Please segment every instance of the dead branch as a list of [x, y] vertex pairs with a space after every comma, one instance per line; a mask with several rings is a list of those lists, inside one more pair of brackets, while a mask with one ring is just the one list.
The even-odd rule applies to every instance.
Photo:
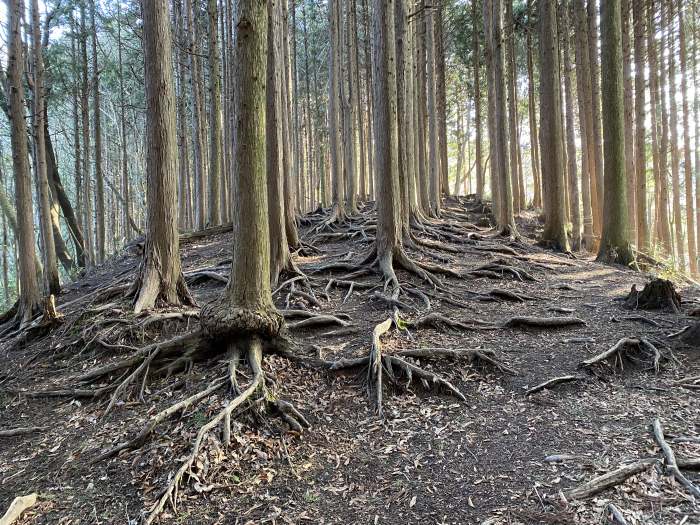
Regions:
[[585, 499], [624, 482], [629, 478], [646, 470], [658, 461], [655, 457], [641, 460], [618, 468], [618, 469], [597, 477], [571, 490], [564, 492], [566, 500]]
[[14, 437], [24, 435], [46, 431], [48, 427], [43, 427], [33, 426], [31, 427], [21, 427], [10, 429], [4, 430], [0, 430], [0, 438]]

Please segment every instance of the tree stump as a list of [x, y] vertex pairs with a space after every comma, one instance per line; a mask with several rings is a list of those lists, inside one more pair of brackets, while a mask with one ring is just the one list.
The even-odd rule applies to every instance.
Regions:
[[681, 299], [672, 282], [664, 279], [654, 279], [646, 284], [641, 291], [637, 290], [636, 285], [633, 285], [631, 290], [625, 301], [625, 307], [635, 310], [658, 310], [671, 311], [675, 313], [680, 313]]

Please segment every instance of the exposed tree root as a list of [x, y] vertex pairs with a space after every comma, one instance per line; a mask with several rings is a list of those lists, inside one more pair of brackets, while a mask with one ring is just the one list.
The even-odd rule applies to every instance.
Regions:
[[614, 370], [624, 371], [625, 363], [632, 364], [640, 364], [647, 369], [653, 369], [657, 374], [660, 370], [662, 361], [667, 359], [654, 345], [644, 338], [622, 338], [611, 348], [595, 356], [581, 362], [578, 367], [584, 368], [588, 368], [605, 363]]
[[490, 278], [501, 279], [508, 275], [513, 277], [520, 282], [530, 281], [531, 282], [539, 282], [536, 278], [523, 269], [519, 269], [512, 266], [506, 261], [503, 259], [497, 259], [495, 260], [469, 271], [466, 275], [472, 277], [486, 277]]
[[541, 329], [558, 328], [573, 326], [584, 326], [587, 324], [581, 319], [573, 317], [553, 317], [549, 318], [531, 317], [513, 317], [501, 325], [504, 328], [537, 328]]
[[549, 389], [555, 386], [562, 384], [580, 380], [584, 378], [578, 376], [568, 375], [550, 379], [531, 388], [525, 393], [526, 397], [546, 389]]
[[0, 438], [5, 438], [10, 437], [21, 436], [29, 434], [37, 433], [45, 431], [49, 427], [42, 427], [35, 426], [31, 427], [23, 427], [15, 428], [4, 430], [0, 430]]
[[439, 313], [433, 312], [421, 318], [411, 321], [401, 321], [402, 325], [407, 328], [424, 328], [426, 327], [438, 329], [438, 330], [453, 329], [469, 331], [478, 330], [493, 330], [499, 328], [492, 323], [480, 320], [470, 320], [465, 322], [453, 320]]
[[287, 323], [287, 328], [291, 330], [321, 326], [335, 325], [343, 327], [347, 327], [351, 325], [350, 318], [347, 314], [338, 314], [337, 316], [326, 314], [319, 314], [304, 310], [281, 310], [280, 313], [284, 315], [285, 319], [303, 318], [299, 321]]
[[653, 422], [652, 427], [655, 440], [663, 452], [665, 459], [665, 467], [668, 474], [672, 476], [696, 499], [700, 499], [700, 489], [681, 472], [677, 464], [676, 458], [673, 450], [664, 438], [663, 426], [657, 417]]

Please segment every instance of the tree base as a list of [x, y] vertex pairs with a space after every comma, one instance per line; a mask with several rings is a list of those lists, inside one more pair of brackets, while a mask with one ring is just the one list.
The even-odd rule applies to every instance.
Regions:
[[670, 311], [674, 313], [681, 313], [681, 297], [677, 292], [672, 282], [664, 279], [655, 279], [645, 285], [642, 291], [638, 291], [634, 284], [624, 303], [626, 308], [636, 310], [640, 309], [645, 310], [655, 310]]

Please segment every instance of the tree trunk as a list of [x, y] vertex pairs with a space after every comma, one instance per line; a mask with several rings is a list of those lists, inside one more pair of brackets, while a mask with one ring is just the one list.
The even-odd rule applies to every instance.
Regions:
[[285, 209], [284, 186], [281, 157], [282, 133], [282, 121], [280, 84], [282, 79], [281, 70], [281, 59], [277, 36], [281, 30], [279, 16], [279, 0], [267, 0], [267, 74], [266, 97], [266, 153], [267, 195], [269, 218], [270, 252], [270, 278], [272, 285], [276, 285], [281, 272], [290, 267], [291, 261], [285, 226]]
[[218, 31], [218, 0], [207, 0], [208, 26], [208, 55], [210, 128], [209, 139], [210, 145], [208, 180], [208, 217], [207, 221], [209, 226], [221, 225], [222, 168], [222, 109], [221, 102], [220, 57]]
[[87, 25], [85, 9], [85, 0], [80, 1], [80, 29], [81, 33], [80, 42], [81, 60], [82, 64], [81, 73], [81, 90], [80, 97], [83, 152], [82, 178], [83, 186], [84, 210], [83, 224], [86, 240], [86, 247], [88, 264], [95, 264], [95, 249], [93, 224], [94, 222], [91, 169], [90, 162], [90, 152], [91, 146], [89, 115], [89, 93], [87, 39]]
[[669, 66], [669, 72], [668, 76], [669, 84], [670, 128], [670, 139], [672, 186], [673, 202], [673, 218], [675, 237], [675, 251], [678, 268], [684, 269], [686, 264], [682, 222], [680, 191], [680, 158], [678, 148], [679, 141], [678, 132], [678, 115], [676, 73], [676, 68], [675, 39], [673, 34], [674, 0], [666, 0], [666, 23], [668, 43], [667, 43]]
[[[604, 206], [603, 145], [601, 126], [601, 95], [598, 42], [599, 36], [597, 23], [596, 0], [588, 0], [587, 12], [589, 59], [592, 103], [593, 147], [595, 167], [595, 177], [592, 181], [591, 191], [595, 198], [592, 202], [594, 223], [593, 227], [596, 234], [600, 235], [602, 230], [603, 210]], [[593, 194], [593, 182], [595, 182], [595, 193]]]
[[494, 108], [497, 168], [496, 172], [499, 190], [498, 223], [504, 235], [517, 235], [513, 210], [513, 195], [508, 154], [508, 135], [506, 127], [507, 120], [506, 97], [506, 89], [504, 72], [503, 25], [502, 0], [490, 0], [492, 9], [490, 21], [492, 25], [490, 38], [494, 65], [493, 69], [494, 81]]
[[[634, 141], [635, 132], [634, 123], [635, 114], [634, 81], [632, 69], [633, 58], [632, 51], [632, 41], [630, 37], [632, 6], [632, 0], [622, 0], [621, 5], [622, 40], [623, 52], [624, 96], [625, 142], [625, 170], [627, 185], [627, 199], [628, 211], [631, 217], [637, 217], [635, 204], [637, 188], [635, 178], [635, 170]], [[636, 220], [629, 220], [630, 238], [634, 242], [637, 238]]]
[[566, 231], [563, 135], [562, 124], [560, 90], [560, 75], [557, 30], [557, 4], [547, 0], [539, 0], [540, 74], [540, 150], [548, 152], [541, 159], [541, 173], [547, 189], [545, 196], [548, 202], [543, 239], [546, 243], [551, 243], [554, 248], [566, 252], [570, 251]]
[[40, 295], [35, 262], [36, 253], [33, 220], [33, 207], [27, 145], [27, 130], [24, 112], [24, 55], [20, 29], [24, 8], [22, 0], [10, 0], [7, 5], [8, 24], [7, 33], [9, 39], [8, 50], [8, 95], [13, 166], [15, 189], [15, 203], [17, 214], [16, 245], [18, 249], [19, 303], [16, 317], [23, 326], [30, 321], [40, 308]]
[[[124, 238], [128, 241], [132, 236], [132, 230], [130, 222], [131, 210], [131, 196], [129, 176], [127, 147], [126, 124], [126, 101], [124, 83], [121, 28], [121, 13], [120, 2], [117, 5], [117, 37], [118, 59], [119, 89], [120, 110], [121, 158], [121, 188], [123, 200], [122, 209], [122, 217], [121, 222], [124, 234]], [[179, 23], [181, 23], [181, 10], [179, 7], [177, 17]], [[183, 151], [182, 143], [178, 150]], [[181, 5], [179, 0], [177, 6]], [[181, 100], [180, 96], [177, 100]]]
[[97, 42], [96, 9], [96, 0], [91, 0], [91, 6], [90, 12], [91, 26], [92, 64], [93, 115], [94, 127], [95, 189], [96, 257], [98, 263], [102, 263], [105, 259], [105, 218], [106, 212], [104, 198], [104, 179], [102, 161], [102, 139], [100, 93], [100, 83], [97, 54], [98, 49]]
[[35, 176], [37, 181], [39, 209], [39, 222], [43, 251], [44, 283], [47, 294], [59, 295], [60, 291], [60, 285], [53, 228], [51, 216], [51, 200], [47, 172], [45, 135], [44, 86], [44, 69], [41, 33], [39, 18], [38, 0], [32, 0], [31, 7], [33, 62], [33, 104], [32, 108], [33, 124], [33, 135], [35, 148], [36, 168]]
[[568, 168], [570, 205], [572, 229], [571, 238], [571, 250], [576, 251], [581, 250], [581, 233], [582, 229], [580, 199], [577, 166], [573, 85], [573, 62], [570, 56], [571, 39], [569, 30], [568, 7], [567, 3], [562, 8], [563, 23], [561, 28], [564, 63], [561, 69], [564, 76], [564, 88], [566, 100], [566, 144]]
[[604, 219], [601, 244], [597, 260], [627, 264], [633, 261], [629, 238], [625, 175], [624, 124], [624, 101], [621, 22], [620, 0], [605, 0], [601, 5], [600, 16], [601, 20], [602, 54], [602, 97], [604, 124], [604, 182], [605, 188]]
[[576, 40], [576, 56], [579, 108], [579, 122], [581, 130], [582, 150], [582, 194], [584, 229], [583, 243], [585, 248], [592, 251], [595, 247], [594, 235], [597, 233], [594, 227], [594, 202], [598, 198], [595, 190], [596, 180], [595, 148], [593, 131], [592, 90], [589, 58], [588, 35], [584, 0], [574, 0], [574, 11]]
[[687, 81], [689, 73], [687, 63], [686, 34], [686, 28], [683, 4], [678, 0], [677, 5], [679, 29], [679, 48], [681, 75], [681, 88], [683, 116], [684, 146], [684, 168], [685, 190], [686, 222], [689, 269], [691, 275], [695, 277], [698, 273], [697, 253], [696, 255], [695, 216], [693, 190], [693, 180], [690, 130], [690, 108]]
[[472, 5], [472, 63], [474, 83], [475, 138], [476, 178], [476, 194], [477, 200], [481, 201], [484, 196], [484, 175], [482, 145], [482, 122], [480, 73], [479, 36], [477, 18], [478, 9], [477, 11], [478, 0], [473, 0]]
[[435, 71], [436, 79], [436, 102], [438, 137], [440, 171], [441, 189], [441, 194], [449, 195], [448, 172], [447, 118], [446, 79], [446, 75], [444, 31], [444, 0], [437, 0], [436, 5], [432, 6], [436, 10], [434, 15], [435, 29], [435, 59], [436, 67]]
[[236, 117], [233, 139], [232, 163], [234, 183], [233, 204], [234, 246], [229, 284], [219, 299], [205, 307], [202, 312], [202, 325], [211, 337], [225, 341], [227, 346], [234, 344], [243, 336], [262, 336], [268, 339], [277, 336], [284, 321], [277, 312], [272, 301], [270, 274], [268, 211], [266, 164], [266, 72], [268, 32], [265, 1], [259, 0], [238, 0], [234, 23], [236, 33], [234, 57], [234, 113]]
[[520, 146], [519, 144], [518, 129], [517, 95], [516, 86], [517, 76], [515, 60], [515, 22], [513, 17], [512, 0], [505, 0], [505, 17], [507, 26], [506, 45], [506, 49], [507, 73], [506, 78], [508, 94], [508, 114], [511, 178], [514, 212], [519, 215], [525, 205], [523, 196], [521, 201], [521, 197], [525, 193], [521, 191], [518, 158]]
[[436, 23], [434, 9], [424, 9], [423, 15], [425, 21], [426, 33], [425, 40], [427, 109], [428, 132], [428, 165], [429, 175], [430, 210], [432, 217], [439, 217], [441, 212], [441, 202], [442, 188], [439, 144], [436, 87], [436, 60], [435, 27]]
[[329, 18], [330, 34], [329, 63], [329, 100], [328, 107], [330, 155], [333, 191], [333, 202], [334, 214], [340, 220], [344, 219], [346, 213], [345, 202], [345, 182], [344, 178], [341, 139], [342, 110], [338, 105], [342, 102], [340, 80], [341, 67], [340, 60], [340, 40], [339, 29], [341, 22], [340, 18], [339, 0], [329, 0]]
[[339, 13], [340, 22], [339, 26], [340, 34], [339, 39], [342, 44], [342, 48], [340, 52], [342, 65], [341, 70], [340, 88], [342, 109], [342, 129], [345, 179], [346, 187], [348, 212], [352, 214], [357, 213], [357, 165], [356, 160], [357, 154], [355, 121], [356, 123], [353, 89], [353, 65], [350, 33], [352, 29], [351, 25], [350, 0], [343, 0], [343, 11]]
[[[646, 199], [647, 192], [646, 183], [646, 156], [645, 123], [646, 110], [645, 87], [646, 83], [644, 75], [646, 50], [645, 32], [644, 1], [633, 1], [634, 45], [635, 77], [635, 144], [634, 157], [636, 192], [635, 204], [636, 208], [636, 222], [637, 250], [648, 252], [651, 245], [648, 226], [646, 216], [647, 212]], [[631, 156], [633, 151], [628, 151], [626, 156]]]
[[152, 0], [143, 4], [143, 41], [145, 73], [146, 115], [146, 141], [147, 151], [146, 164], [147, 186], [147, 227], [143, 258], [139, 278], [135, 284], [136, 297], [134, 309], [136, 313], [161, 305], [194, 304], [182, 275], [179, 247], [177, 192], [177, 139], [175, 119], [175, 103], [172, 64], [172, 47], [168, 4], [167, 0]]

